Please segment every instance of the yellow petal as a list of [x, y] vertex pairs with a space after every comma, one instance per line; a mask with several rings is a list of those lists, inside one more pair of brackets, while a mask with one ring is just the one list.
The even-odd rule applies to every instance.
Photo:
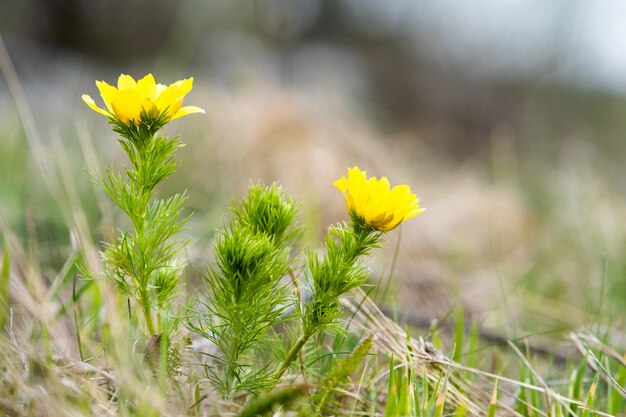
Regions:
[[348, 175], [348, 191], [353, 197], [355, 206], [359, 211], [363, 213], [364, 217], [369, 217], [369, 205], [371, 197], [365, 171], [361, 170], [356, 166], [349, 170]]
[[417, 207], [412, 210], [404, 216], [403, 221], [410, 219], [420, 214], [426, 210], [425, 208], [421, 208]]
[[137, 88], [137, 84], [133, 77], [129, 75], [121, 74], [119, 78], [118, 79], [118, 90], [136, 89]]
[[163, 84], [159, 83], [156, 86], [156, 93], [155, 98], [158, 98], [162, 92], [166, 90], [167, 88], [167, 86]]
[[[167, 107], [167, 115], [173, 118], [173, 114], [174, 116], [181, 108], [183, 101], [182, 97], [181, 99], [176, 100], [171, 106]], [[163, 111], [163, 109], [160, 110]]]
[[168, 108], [168, 113], [175, 114], [178, 109], [171, 113], [171, 108], [173, 108], [178, 100], [182, 100], [187, 93], [191, 90], [193, 82], [193, 78], [183, 80], [180, 80], [172, 84], [163, 90], [158, 96], [155, 105], [162, 111]]
[[176, 83], [180, 83], [178, 92], [179, 92], [181, 98], [185, 96], [191, 90], [193, 86], [193, 77], [180, 81]]
[[404, 221], [409, 219], [421, 213], [424, 209], [419, 207], [419, 199], [411, 191], [409, 185], [400, 185], [392, 188], [387, 178], [382, 176], [379, 180], [375, 177], [367, 178], [366, 172], [355, 166], [348, 169], [348, 176], [341, 178], [333, 183], [345, 196], [345, 201], [349, 214], [357, 216], [374, 229], [385, 232], [392, 230]]
[[98, 107], [90, 96], [85, 94], [86, 95], [82, 95], [82, 98], [85, 103], [93, 110], [97, 112], [106, 116], [112, 116], [110, 113], [105, 110]]
[[129, 121], [138, 121], [142, 110], [142, 102], [137, 90], [132, 89], [120, 90], [112, 104], [115, 114], [122, 122], [126, 123]]
[[366, 180], [366, 175], [367, 171], [363, 171], [358, 168], [358, 166], [354, 166], [348, 170], [348, 181], [351, 182], [359, 181], [359, 182], [363, 181], [364, 183]]
[[383, 194], [389, 193], [390, 189], [390, 185], [389, 181], [386, 177], [382, 177], [378, 182], [378, 192], [382, 193]]
[[345, 199], [346, 205], [347, 208], [349, 213], [355, 213], [361, 215], [363, 214], [357, 212], [357, 207], [355, 203], [354, 198], [351, 194], [348, 194]]
[[334, 186], [340, 190], [342, 194], [345, 194], [348, 189], [348, 182], [346, 178], [345, 177], [341, 177], [341, 178], [334, 182], [333, 183]]
[[150, 98], [144, 98], [142, 102], [142, 109], [146, 114], [150, 114], [152, 111], [153, 113], [156, 108], [156, 107], [153, 102]]
[[194, 106], [187, 106], [181, 108], [176, 112], [172, 118], [172, 120], [176, 119], [189, 114], [198, 113], [205, 113], [205, 110], [201, 108]]
[[113, 112], [113, 108], [112, 108], [111, 104], [118, 92], [116, 88], [103, 81], [96, 81], [96, 85], [100, 92], [102, 98], [109, 112]]
[[155, 101], [155, 105], [162, 111], [171, 108], [178, 99], [177, 95], [175, 91], [177, 87], [170, 85], [163, 90], [157, 97]]
[[137, 82], [137, 88], [141, 97], [144, 98], [148, 98], [152, 100], [156, 100], [156, 85], [155, 80], [152, 74], [149, 74]]

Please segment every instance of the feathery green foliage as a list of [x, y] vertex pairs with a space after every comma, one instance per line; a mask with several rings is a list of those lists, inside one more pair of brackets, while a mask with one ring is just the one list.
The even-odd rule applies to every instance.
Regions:
[[289, 271], [290, 240], [300, 232], [294, 223], [296, 211], [292, 201], [283, 198], [281, 187], [273, 185], [269, 187], [255, 186], [250, 188], [247, 198], [239, 205], [233, 203], [234, 218], [215, 243], [215, 265], [209, 268], [204, 275], [206, 294], [200, 301], [204, 311], [197, 313], [198, 320], [190, 320], [189, 325], [192, 330], [204, 336], [218, 347], [222, 355], [217, 360], [221, 367], [208, 367], [210, 378], [225, 396], [232, 396], [241, 391], [255, 392], [270, 386], [273, 381], [269, 362], [261, 365], [255, 352], [268, 347], [267, 335], [273, 325], [284, 321], [284, 310], [293, 302], [290, 290], [281, 280]]
[[302, 228], [296, 225], [297, 206], [294, 201], [289, 198], [285, 198], [282, 187], [275, 183], [270, 186], [256, 185], [249, 187], [247, 197], [239, 204], [233, 204], [232, 209], [236, 220], [241, 226], [250, 228], [253, 233], [260, 234], [265, 234], [271, 238], [277, 247], [285, 247], [301, 236]]
[[336, 324], [342, 315], [342, 309], [339, 301], [339, 297], [363, 284], [367, 279], [369, 272], [358, 260], [368, 254], [371, 249], [378, 247], [382, 239], [382, 233], [370, 228], [365, 228], [353, 221], [349, 224], [344, 223], [329, 227], [326, 239], [326, 251], [321, 260], [312, 250], [307, 252], [307, 263], [309, 270], [309, 283], [312, 290], [312, 297], [304, 306], [304, 310], [300, 312], [302, 324], [302, 335], [290, 349], [275, 377], [280, 378], [295, 360], [300, 351], [314, 334], [329, 330], [342, 331]]
[[340, 296], [349, 291], [362, 285], [367, 279], [369, 272], [358, 260], [369, 253], [371, 249], [378, 247], [382, 239], [382, 233], [374, 231], [358, 233], [353, 229], [352, 225], [342, 224], [330, 227], [325, 241], [326, 245], [326, 252], [321, 260], [312, 252], [308, 252], [308, 263], [313, 290], [312, 299], [305, 307], [303, 327], [304, 334], [309, 336], [333, 326], [342, 315], [341, 308], [338, 301]]
[[[118, 141], [129, 157], [132, 167], [125, 169], [126, 176], [108, 169], [105, 176], [98, 183], [115, 204], [127, 214], [133, 226], [134, 232], [118, 229], [118, 237], [114, 242], [106, 243], [103, 257], [106, 275], [111, 278], [121, 292], [135, 301], [141, 306], [149, 333], [153, 335], [161, 332], [161, 314], [169, 309], [177, 290], [177, 285], [184, 265], [179, 253], [186, 243], [173, 238], [184, 226], [188, 218], [181, 218], [184, 203], [187, 198], [185, 194], [177, 194], [165, 199], [153, 199], [156, 186], [175, 172], [177, 164], [174, 154], [182, 145], [177, 137], [171, 139], [161, 136], [145, 137], [140, 134], [148, 134], [140, 128], [133, 135], [118, 126], [117, 132], [128, 136]], [[156, 310], [158, 320], [155, 328], [153, 319], [153, 310]]]

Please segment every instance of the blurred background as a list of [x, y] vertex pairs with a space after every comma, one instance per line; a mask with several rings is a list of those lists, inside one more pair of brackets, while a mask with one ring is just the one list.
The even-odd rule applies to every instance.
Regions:
[[[164, 84], [193, 75], [195, 87], [185, 102], [205, 108], [207, 115], [194, 115], [168, 125], [168, 134], [180, 134], [186, 143], [179, 172], [160, 190], [165, 194], [187, 189], [190, 196], [190, 261], [198, 266], [210, 259], [212, 236], [224, 223], [231, 197], [242, 197], [250, 181], [279, 182], [301, 203], [307, 243], [317, 248], [328, 224], [346, 219], [342, 198], [330, 184], [355, 164], [372, 174], [410, 185], [428, 211], [388, 235], [387, 246], [372, 257], [372, 285], [389, 290], [384, 304], [400, 318], [424, 326], [432, 320], [444, 320], [457, 305], [473, 315], [485, 331], [517, 338], [528, 334], [560, 337], [601, 317], [614, 317], [614, 326], [622, 326], [626, 311], [626, 212], [624, 162], [626, 158], [626, 5], [623, 1], [457, 0], [269, 0], [245, 1], [50, 0], [0, 0], [3, 74], [0, 87], [0, 225], [19, 234], [40, 261], [42, 272], [52, 277], [72, 250], [73, 213], [80, 208], [97, 243], [120, 217], [89, 180], [89, 173], [126, 163], [105, 119], [85, 106], [80, 97], [84, 92], [97, 99], [96, 79], [113, 84], [121, 72], [140, 77], [151, 71]], [[16, 78], [6, 74], [12, 65]]]

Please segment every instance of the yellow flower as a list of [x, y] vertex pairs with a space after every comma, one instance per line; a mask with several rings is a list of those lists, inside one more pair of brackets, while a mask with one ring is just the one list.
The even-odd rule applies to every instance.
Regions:
[[366, 172], [356, 167], [348, 169], [348, 178], [343, 177], [333, 183], [344, 195], [347, 209], [350, 215], [359, 218], [367, 225], [377, 230], [385, 232], [392, 230], [402, 222], [420, 214], [424, 209], [419, 207], [419, 199], [412, 193], [408, 185], [401, 185], [390, 188], [390, 184], [387, 178], [383, 177], [379, 180], [375, 177], [367, 179]]
[[152, 73], [136, 82], [131, 76], [122, 74], [118, 80], [117, 88], [102, 81], [96, 81], [96, 85], [101, 93], [106, 109], [99, 108], [89, 95], [83, 95], [82, 98], [89, 107], [95, 111], [106, 116], [116, 118], [125, 124], [138, 124], [142, 113], [158, 116], [165, 116], [165, 122], [193, 113], [204, 113], [203, 109], [193, 106], [181, 107], [185, 96], [192, 88], [193, 78], [176, 81], [168, 86], [156, 83]]

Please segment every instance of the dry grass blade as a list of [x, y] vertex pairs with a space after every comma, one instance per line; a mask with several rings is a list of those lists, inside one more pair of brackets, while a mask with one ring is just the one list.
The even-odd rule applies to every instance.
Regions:
[[[465, 406], [469, 415], [484, 415], [489, 405], [494, 384], [489, 381], [499, 381], [505, 383], [500, 385], [499, 389], [503, 396], [498, 402], [499, 415], [521, 415], [508, 405], [508, 401], [516, 397], [515, 388], [520, 387], [538, 392], [558, 403], [571, 413], [571, 405], [586, 407], [582, 402], [562, 395], [551, 389], [548, 385], [530, 365], [522, 353], [512, 344], [514, 350], [543, 386], [538, 386], [499, 375], [464, 366], [451, 360], [429, 343], [421, 339], [410, 339], [404, 344], [405, 332], [398, 324], [384, 315], [381, 311], [366, 295], [363, 291], [359, 290], [355, 292], [355, 299], [343, 299], [343, 304], [353, 315], [353, 323], [366, 331], [376, 334], [374, 344], [379, 351], [395, 358], [407, 358], [407, 365], [425, 370], [430, 382], [434, 384], [443, 372], [456, 371], [468, 372], [481, 379], [468, 384], [458, 372], [450, 372], [449, 400], [454, 404]], [[593, 343], [593, 348], [600, 349], [623, 364], [623, 357], [588, 334], [573, 334], [571, 337], [584, 355], [589, 351], [584, 342]], [[624, 391], [617, 383], [600, 364], [597, 358], [590, 360], [590, 364], [596, 369], [602, 369], [603, 377], [623, 395]], [[595, 415], [611, 417], [611, 414], [596, 410], [592, 410]], [[534, 410], [539, 415], [549, 415], [543, 410]]]
[[550, 398], [560, 403], [567, 411], [573, 415], [575, 414], [573, 410], [569, 407], [568, 401], [563, 401], [562, 397], [550, 388], [538, 372], [533, 367], [528, 360], [515, 344], [509, 341], [509, 345], [513, 350], [526, 367], [534, 376], [536, 380], [540, 382], [543, 389], [542, 393], [545, 399], [546, 408], [550, 410]]
[[[374, 346], [380, 352], [398, 359], [406, 361], [405, 365], [416, 369], [418, 373], [423, 373], [428, 378], [431, 385], [435, 387], [442, 377], [448, 378], [447, 393], [449, 402], [454, 405], [465, 407], [469, 415], [484, 415], [491, 399], [491, 387], [479, 388], [474, 385], [470, 387], [457, 372], [449, 372], [454, 369], [453, 362], [442, 353], [436, 350], [433, 345], [421, 339], [407, 339], [405, 331], [396, 323], [385, 315], [381, 311], [367, 296], [362, 290], [355, 290], [355, 299], [344, 298], [342, 301], [344, 306], [353, 316], [352, 322], [367, 332], [375, 334]], [[506, 409], [509, 415], [519, 415], [514, 411], [501, 402], [499, 406]]]
[[575, 332], [569, 336], [578, 350], [586, 359], [588, 364], [595, 372], [599, 372], [601, 377], [618, 392], [626, 399], [626, 391], [615, 379], [608, 371], [593, 352], [591, 348], [596, 349], [619, 362], [622, 366], [626, 366], [626, 361], [623, 356], [618, 354], [616, 351], [600, 341], [593, 335], [586, 333], [581, 333]]
[[[626, 367], [626, 356], [621, 354], [611, 347], [606, 344], [602, 342], [595, 336], [589, 333], [585, 332], [575, 332], [570, 334], [570, 339], [575, 342], [579, 342], [582, 344], [586, 344], [587, 346], [600, 351], [605, 355], [609, 356], [615, 360], [623, 366]], [[616, 331], [612, 331], [612, 334], [616, 334]]]

